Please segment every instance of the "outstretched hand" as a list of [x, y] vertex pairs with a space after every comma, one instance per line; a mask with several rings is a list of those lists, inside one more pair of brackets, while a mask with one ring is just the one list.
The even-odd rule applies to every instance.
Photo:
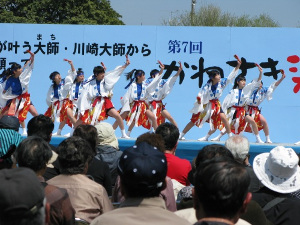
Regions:
[[280, 79], [284, 79], [286, 77], [285, 73], [283, 69], [280, 69], [281, 75], [282, 73], [282, 78]]
[[130, 62], [128, 55], [127, 54], [125, 55], [126, 59], [125, 66], [127, 66], [131, 63]]
[[259, 64], [255, 63], [255, 64], [258, 68], [261, 73], [263, 70], [261, 66]]
[[163, 70], [165, 68], [164, 64], [160, 63], [162, 62], [158, 60], [158, 62], [160, 66], [161, 69]]
[[105, 72], [107, 68], [106, 67], [104, 63], [102, 62], [100, 62], [100, 63], [103, 68]]
[[234, 57], [237, 61], [237, 62], [240, 66], [242, 63], [239, 57], [235, 54]]

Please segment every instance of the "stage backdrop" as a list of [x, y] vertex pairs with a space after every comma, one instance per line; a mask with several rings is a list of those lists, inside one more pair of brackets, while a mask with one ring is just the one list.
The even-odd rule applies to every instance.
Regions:
[[[183, 62], [183, 70], [172, 91], [164, 101], [168, 110], [178, 123], [180, 131], [189, 122], [191, 115], [189, 111], [192, 107], [201, 86], [207, 82], [208, 78], [205, 70], [212, 68], [218, 68], [226, 78], [235, 65], [234, 53], [239, 55], [243, 62], [242, 69], [238, 72], [244, 74], [249, 82], [258, 77], [258, 69], [251, 66], [253, 62], [260, 64], [264, 70], [263, 82], [265, 87], [281, 77], [279, 69], [284, 69], [287, 77], [274, 93], [272, 102], [265, 101], [261, 106], [262, 112], [269, 124], [271, 139], [275, 142], [292, 143], [300, 140], [299, 125], [300, 105], [299, 100], [300, 76], [299, 70], [300, 42], [300, 28], [250, 28], [208, 27], [178, 27], [156, 26], [105, 26], [83, 25], [42, 25], [20, 24], [0, 24], [0, 71], [9, 67], [10, 62], [22, 63], [30, 57], [25, 51], [29, 49], [36, 54], [35, 65], [30, 84], [29, 90], [31, 98], [39, 113], [43, 113], [47, 110], [46, 100], [46, 94], [51, 82], [49, 76], [52, 71], [59, 71], [64, 78], [70, 65], [62, 59], [66, 58], [73, 60], [75, 67], [83, 69], [86, 77], [90, 76], [94, 67], [104, 62], [108, 70], [125, 63], [125, 54], [128, 54], [131, 61], [125, 72], [129, 72], [133, 69], [144, 69], [148, 78], [150, 70], [158, 68], [157, 59], [165, 64], [165, 77], [173, 76], [178, 68], [178, 61]], [[128, 83], [123, 75], [114, 89], [113, 103], [118, 110], [121, 106], [120, 99], [126, 91], [124, 87]], [[186, 136], [187, 139], [197, 139], [205, 135], [209, 128], [207, 123], [201, 130], [194, 126]], [[133, 128], [132, 137], [136, 137], [147, 130], [141, 128]], [[233, 86], [229, 85], [221, 98], [221, 102]], [[250, 141], [255, 141], [253, 134], [246, 134]], [[62, 133], [66, 133], [71, 130], [67, 128]], [[262, 140], [266, 139], [261, 131]], [[121, 136], [118, 129], [116, 135]], [[112, 118], [107, 121], [113, 123]], [[55, 127], [59, 127], [56, 122]], [[222, 140], [228, 138], [224, 136]]]

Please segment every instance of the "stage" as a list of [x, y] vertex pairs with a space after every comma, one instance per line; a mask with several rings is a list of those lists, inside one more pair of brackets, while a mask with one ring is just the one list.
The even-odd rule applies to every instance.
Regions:
[[[198, 151], [202, 149], [205, 146], [211, 144], [219, 144], [224, 145], [224, 141], [217, 142], [209, 141], [202, 142], [194, 140], [182, 140], [184, 141], [179, 141], [178, 146], [176, 151], [176, 155], [181, 158], [188, 159], [186, 160], [192, 161], [195, 156], [197, 155]], [[300, 145], [296, 145], [289, 143], [280, 143], [264, 144], [250, 143], [250, 161], [251, 165], [255, 156], [259, 154], [264, 152], [268, 152], [275, 147], [280, 145], [286, 147], [292, 148], [296, 153], [300, 153]], [[123, 150], [133, 145], [134, 145], [136, 139], [134, 138], [130, 138], [132, 139], [118, 139], [119, 143], [119, 146], [120, 150]], [[50, 143], [55, 146], [56, 146], [66, 138], [64, 137], [52, 137], [52, 139]]]

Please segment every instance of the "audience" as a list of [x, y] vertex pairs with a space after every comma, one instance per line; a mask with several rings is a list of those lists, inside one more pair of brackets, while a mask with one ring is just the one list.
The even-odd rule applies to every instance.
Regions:
[[194, 207], [196, 210], [196, 216], [199, 221], [194, 225], [206, 225], [210, 224], [217, 225], [217, 224], [224, 225], [228, 224], [229, 225], [235, 224], [238, 220], [241, 214], [246, 211], [248, 203], [250, 202], [252, 194], [248, 190], [250, 182], [250, 178], [244, 166], [226, 158], [225, 160], [220, 157], [215, 159], [201, 163], [197, 168], [195, 177], [194, 200]]
[[15, 167], [15, 162], [13, 158], [13, 154], [16, 148], [21, 141], [22, 139], [21, 135], [18, 132], [20, 125], [18, 118], [17, 118], [13, 116], [9, 116], [5, 115], [0, 120], [0, 169], [6, 168], [10, 168]]
[[[216, 159], [217, 158], [222, 157], [223, 160], [226, 159], [230, 161], [234, 160], [232, 153], [228, 150], [225, 146], [217, 144], [213, 144], [211, 145], [207, 145], [202, 148], [198, 153], [197, 157], [193, 161], [193, 169], [189, 174], [189, 178], [192, 184], [195, 185], [195, 180], [194, 176], [198, 167], [202, 164], [208, 160]], [[248, 205], [248, 209], [246, 213], [241, 215], [240, 218], [236, 224], [239, 225], [248, 224], [247, 222], [253, 225], [265, 225], [270, 224], [265, 215], [261, 207], [254, 201], [250, 201]], [[188, 219], [192, 223], [194, 223], [198, 220], [195, 216], [195, 212], [193, 208], [193, 198], [192, 200], [189, 194], [188, 197], [189, 199], [184, 202], [185, 209], [174, 212], [180, 217]], [[185, 187], [186, 192], [192, 192], [191, 187]], [[180, 203], [181, 207], [183, 205], [181, 201]]]
[[59, 188], [49, 184], [45, 183], [43, 176], [46, 169], [47, 164], [50, 159], [52, 155], [51, 148], [48, 143], [41, 138], [36, 136], [32, 136], [23, 140], [16, 149], [15, 156], [19, 167], [26, 167], [32, 169], [36, 174], [39, 180], [44, 187], [45, 195], [47, 201], [50, 205], [50, 225], [70, 225], [75, 223], [75, 212], [71, 204], [68, 193], [65, 189]]
[[111, 196], [112, 194], [112, 184], [110, 172], [109, 167], [107, 163], [95, 157], [97, 153], [96, 151], [97, 141], [97, 130], [94, 126], [90, 125], [82, 125], [84, 124], [77, 126], [73, 133], [73, 136], [77, 136], [82, 138], [86, 140], [90, 145], [92, 150], [91, 155], [93, 155], [93, 157], [88, 167], [87, 176], [99, 184], [101, 184], [106, 190], [108, 195]]
[[97, 147], [96, 149], [97, 153], [96, 158], [108, 164], [111, 176], [112, 187], [113, 186], [114, 187], [118, 175], [117, 172], [117, 167], [119, 159], [122, 154], [122, 153], [119, 149], [118, 139], [117, 138], [115, 134], [115, 131], [110, 123], [102, 122], [98, 123], [95, 127], [97, 131]]
[[230, 150], [233, 155], [234, 159], [239, 163], [245, 166], [246, 169], [250, 176], [250, 182], [249, 191], [251, 192], [255, 192], [262, 188], [263, 186], [255, 174], [249, 162], [250, 153], [249, 155], [250, 145], [248, 140], [246, 137], [239, 135], [235, 135], [233, 136], [228, 138], [225, 142], [225, 146]]
[[171, 178], [173, 182], [175, 196], [177, 196], [178, 191], [185, 186], [189, 186], [190, 185], [190, 181], [188, 179], [188, 174], [191, 170], [191, 165], [189, 161], [185, 159], [182, 159], [176, 156], [175, 155], [176, 150], [178, 142], [179, 135], [179, 131], [177, 127], [171, 123], [161, 123], [163, 124], [159, 125], [155, 132], [157, 134], [161, 135], [164, 141], [165, 149], [165, 155], [168, 163], [168, 167], [167, 176]]
[[60, 173], [59, 175], [49, 180], [48, 183], [57, 187], [64, 188], [68, 191], [72, 205], [76, 212], [75, 216], [90, 222], [96, 217], [113, 209], [113, 207], [109, 199], [105, 188], [87, 177], [86, 173], [88, 169], [89, 162], [94, 156], [90, 153], [93, 151], [87, 141], [79, 137], [70, 137], [61, 142], [57, 148]]
[[46, 225], [49, 221], [49, 206], [46, 202], [44, 192], [42, 186], [38, 180], [36, 176], [32, 170], [27, 168], [16, 168], [12, 169], [6, 169], [0, 170], [0, 215], [0, 224], [7, 225]]
[[[167, 209], [173, 212], [177, 210], [175, 198], [173, 190], [173, 185], [172, 180], [168, 177], [166, 177], [166, 187], [165, 189], [161, 191], [159, 196], [163, 198], [165, 202]], [[147, 132], [139, 136], [136, 140], [135, 144], [138, 144], [142, 142], [145, 142], [152, 146], [157, 148], [159, 151], [164, 152], [164, 143], [162, 138], [161, 135], [156, 134]], [[124, 197], [121, 192], [120, 187], [120, 176], [119, 178], [118, 176], [117, 181], [112, 198], [113, 202], [123, 202], [125, 198]]]
[[253, 193], [253, 199], [259, 203], [265, 212], [268, 219], [275, 225], [283, 224], [286, 225], [294, 225], [299, 224], [300, 218], [300, 199], [291, 196], [290, 193], [300, 190], [300, 168], [298, 164], [299, 158], [292, 148], [286, 148], [282, 146], [277, 146], [267, 153], [263, 153], [258, 155], [254, 158], [253, 167], [255, 173], [264, 186], [259, 192]]
[[118, 167], [118, 173], [120, 176], [121, 191], [125, 197], [125, 201], [121, 203], [120, 208], [114, 210], [98, 217], [91, 223], [92, 225], [103, 224], [109, 225], [110, 224], [128, 224], [132, 225], [137, 224], [161, 224], [159, 225], [168, 224], [189, 224], [189, 222], [176, 216], [171, 212], [167, 210], [164, 200], [159, 197], [160, 192], [166, 187], [167, 161], [163, 153], [156, 148], [145, 142], [141, 142], [136, 145], [125, 150], [120, 159]]
[[58, 174], [58, 170], [56, 167], [57, 163], [56, 165], [55, 161], [57, 158], [56, 147], [50, 144], [51, 139], [52, 137], [52, 133], [54, 128], [54, 124], [50, 117], [40, 114], [41, 115], [35, 116], [28, 121], [27, 128], [27, 133], [28, 137], [33, 135], [36, 136], [40, 137], [46, 141], [47, 142], [48, 142], [52, 150], [52, 156], [48, 163], [47, 162], [47, 167], [45, 172], [43, 176], [44, 176], [45, 180], [51, 179], [53, 177]]

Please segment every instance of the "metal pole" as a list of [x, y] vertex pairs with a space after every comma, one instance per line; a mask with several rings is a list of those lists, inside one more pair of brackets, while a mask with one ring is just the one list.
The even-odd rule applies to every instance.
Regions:
[[191, 11], [191, 25], [194, 26], [194, 22], [195, 8], [196, 0], [192, 0]]

